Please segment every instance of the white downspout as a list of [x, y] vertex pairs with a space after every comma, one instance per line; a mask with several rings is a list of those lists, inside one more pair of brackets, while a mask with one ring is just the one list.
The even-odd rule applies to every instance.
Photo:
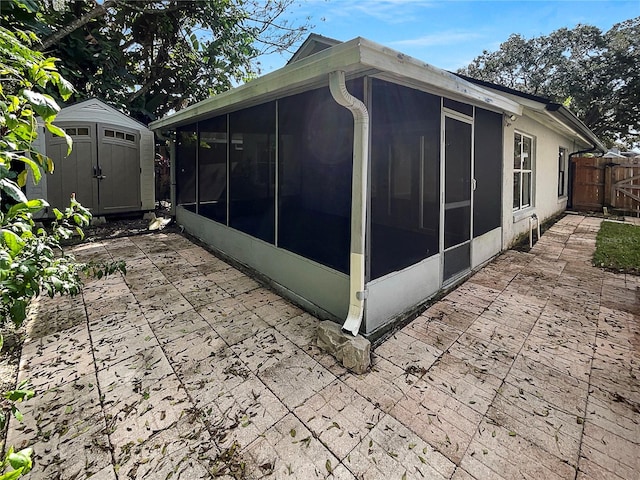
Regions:
[[368, 163], [369, 121], [369, 115], [366, 107], [363, 102], [352, 96], [347, 90], [345, 82], [345, 74], [342, 70], [329, 73], [329, 80], [330, 92], [337, 103], [351, 111], [354, 118], [354, 132], [352, 182], [351, 235], [350, 260], [350, 274], [349, 311], [342, 329], [357, 337], [364, 313], [365, 287], [365, 245]]

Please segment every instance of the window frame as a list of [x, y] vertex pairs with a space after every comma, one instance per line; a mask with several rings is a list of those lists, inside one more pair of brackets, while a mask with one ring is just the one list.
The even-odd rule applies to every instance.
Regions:
[[[513, 212], [521, 211], [529, 208], [534, 207], [534, 183], [535, 161], [535, 137], [516, 130], [514, 133], [513, 177], [515, 183], [515, 176], [519, 175], [519, 191], [518, 206], [515, 206], [515, 197], [513, 200]], [[529, 138], [531, 147], [530, 152], [531, 158], [529, 164], [529, 168], [524, 168], [525, 158], [523, 154], [524, 152], [524, 138]], [[529, 203], [523, 205], [523, 195], [524, 187], [523, 178], [528, 174], [529, 176]], [[515, 141], [517, 136], [521, 136], [520, 147], [520, 152], [515, 152]], [[520, 159], [520, 168], [516, 168], [515, 163], [517, 153], [519, 153]]]
[[558, 198], [563, 198], [568, 196], [568, 154], [569, 150], [563, 146], [559, 146], [558, 153]]

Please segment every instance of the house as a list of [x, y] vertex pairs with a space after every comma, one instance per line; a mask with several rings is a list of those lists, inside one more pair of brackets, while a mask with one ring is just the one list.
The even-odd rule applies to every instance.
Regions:
[[41, 126], [38, 138], [39, 150], [53, 159], [55, 168], [53, 175], [45, 175], [37, 185], [27, 182], [27, 197], [32, 198], [45, 198], [51, 206], [44, 214], [53, 218], [53, 207], [63, 209], [69, 206], [69, 198], [73, 192], [81, 204], [91, 210], [94, 215], [117, 214], [151, 210], [155, 209], [155, 173], [154, 169], [155, 141], [153, 132], [144, 125], [97, 99], [91, 99], [60, 109], [55, 122], [73, 139], [73, 149], [68, 156], [65, 138], [53, 136]]
[[445, 287], [455, 284], [505, 249], [530, 228], [529, 220], [534, 213], [542, 220], [566, 209], [569, 157], [578, 151], [604, 151], [602, 143], [565, 107], [490, 85], [481, 85], [360, 37], [341, 43], [311, 35], [286, 67], [152, 123], [150, 127], [161, 135], [172, 136], [173, 196], [176, 220], [186, 231], [271, 280], [276, 288], [321, 317], [342, 321], [344, 331], [374, 337]]

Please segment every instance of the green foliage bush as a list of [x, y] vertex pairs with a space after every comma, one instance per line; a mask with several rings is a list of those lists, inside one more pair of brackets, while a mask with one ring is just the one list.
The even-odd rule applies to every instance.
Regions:
[[[0, 320], [20, 326], [25, 320], [29, 303], [42, 293], [49, 295], [77, 295], [82, 289], [82, 273], [100, 277], [120, 271], [125, 273], [124, 262], [99, 263], [77, 263], [73, 257], [62, 252], [61, 242], [75, 234], [83, 236], [83, 228], [89, 224], [91, 213], [72, 198], [70, 205], [64, 212], [54, 209], [55, 219], [49, 229], [36, 228], [33, 215], [49, 205], [42, 199], [27, 199], [22, 190], [30, 174], [36, 183], [41, 180], [42, 172], [53, 172], [53, 161], [33, 147], [38, 135], [38, 118], [52, 134], [66, 138], [69, 153], [72, 147], [71, 137], [53, 123], [60, 108], [52, 96], [40, 92], [54, 86], [62, 99], [68, 98], [74, 89], [57, 71], [56, 59], [47, 57], [32, 48], [37, 39], [33, 33], [20, 30], [11, 31], [0, 26], [0, 142]], [[0, 480], [17, 479], [32, 469], [31, 448], [15, 452], [11, 446], [0, 463]], [[19, 420], [23, 418], [15, 404], [33, 397], [34, 393], [21, 384], [18, 388], [5, 393], [0, 400], [0, 428], [5, 427], [9, 413]]]

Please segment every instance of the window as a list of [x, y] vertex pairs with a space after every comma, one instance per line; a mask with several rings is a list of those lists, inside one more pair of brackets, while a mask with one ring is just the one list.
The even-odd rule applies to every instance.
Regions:
[[562, 197], [567, 195], [567, 186], [568, 178], [567, 180], [568, 153], [567, 149], [561, 147], [559, 148], [558, 163], [558, 196]]
[[[104, 137], [116, 138], [132, 142], [135, 142], [136, 138], [135, 135], [126, 133], [124, 132], [107, 129], [104, 129]], [[77, 135], [89, 135], [88, 128], [77, 128]]]
[[516, 211], [526, 208], [532, 205], [533, 150], [533, 138], [522, 133], [516, 132], [514, 136], [514, 162], [513, 205], [513, 210]]

